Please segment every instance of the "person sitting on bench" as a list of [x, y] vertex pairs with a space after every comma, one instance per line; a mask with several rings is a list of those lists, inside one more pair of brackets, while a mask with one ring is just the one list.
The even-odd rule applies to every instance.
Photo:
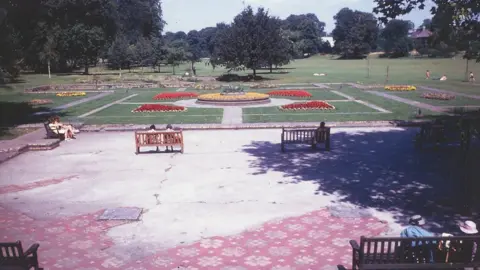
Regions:
[[78, 130], [74, 129], [74, 127], [70, 125], [61, 124], [59, 116], [54, 116], [56, 117], [52, 117], [49, 121], [49, 127], [54, 133], [59, 134], [64, 134], [65, 136], [65, 140], [68, 141], [72, 139], [76, 139], [75, 137], [75, 133], [79, 132]]
[[[173, 132], [174, 130], [172, 125], [171, 124], [167, 124], [166, 129], [167, 132]], [[169, 152], [169, 151], [173, 152], [173, 146], [170, 146], [170, 151], [167, 145], [166, 147], [166, 151]]]
[[[423, 228], [424, 224], [425, 226], [425, 221], [422, 216], [418, 215], [413, 215], [409, 220], [409, 226], [402, 231], [400, 235], [401, 237], [406, 238], [410, 238], [433, 237], [436, 235], [435, 234]], [[428, 259], [427, 257], [429, 263], [433, 263], [434, 261], [434, 257], [433, 250], [430, 249], [428, 252]], [[411, 248], [415, 250], [416, 247], [414, 242], [413, 241], [410, 245]], [[418, 242], [419, 247], [423, 244], [429, 244], [428, 242], [422, 243], [423, 242]], [[414, 259], [416, 258], [411, 258]]]

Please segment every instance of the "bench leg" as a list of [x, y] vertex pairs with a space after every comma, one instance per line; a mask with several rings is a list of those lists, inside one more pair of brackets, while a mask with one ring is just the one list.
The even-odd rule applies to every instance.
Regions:
[[284, 152], [285, 152], [285, 147], [283, 143], [281, 145], [281, 151]]
[[140, 148], [138, 147], [137, 146], [135, 154], [139, 154], [140, 152]]
[[159, 147], [157, 145], [156, 150], [156, 152], [159, 152]]

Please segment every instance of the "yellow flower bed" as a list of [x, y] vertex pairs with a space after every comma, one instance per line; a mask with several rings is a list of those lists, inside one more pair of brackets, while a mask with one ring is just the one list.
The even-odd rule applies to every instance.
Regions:
[[390, 91], [415, 91], [416, 89], [416, 87], [412, 85], [388, 85], [390, 86], [385, 86], [385, 88], [383, 89]]
[[260, 93], [252, 92], [246, 92], [245, 94], [233, 95], [222, 95], [219, 93], [213, 93], [200, 95], [198, 96], [198, 100], [211, 101], [236, 101], [259, 100], [268, 99], [270, 95]]
[[84, 96], [87, 94], [84, 92], [59, 92], [61, 93], [57, 93], [56, 96], [61, 97], [71, 97], [80, 96]]

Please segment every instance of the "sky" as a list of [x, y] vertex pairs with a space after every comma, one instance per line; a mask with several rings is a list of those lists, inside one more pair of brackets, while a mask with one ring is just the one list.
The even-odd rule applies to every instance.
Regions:
[[[167, 23], [164, 30], [173, 32], [182, 31], [187, 32], [191, 30], [199, 30], [206, 27], [213, 26], [220, 22], [230, 23], [236, 15], [242, 11], [244, 5], [251, 5], [255, 8], [261, 6], [269, 10], [270, 14], [277, 16], [283, 19], [292, 14], [299, 14], [312, 13], [316, 14], [319, 20], [326, 23], [326, 31], [331, 32], [334, 27], [334, 21], [333, 17], [341, 8], [346, 7], [356, 10], [372, 12], [374, 5], [373, 0], [162, 0], [162, 6], [164, 19]], [[411, 20], [417, 27], [422, 24], [423, 19], [432, 17], [429, 12], [431, 4], [424, 10], [415, 10], [401, 19]]]

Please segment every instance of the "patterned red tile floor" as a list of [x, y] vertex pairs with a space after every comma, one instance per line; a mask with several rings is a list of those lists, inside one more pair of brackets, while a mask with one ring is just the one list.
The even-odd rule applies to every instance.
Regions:
[[[76, 269], [89, 270], [112, 269], [134, 270], [167, 269], [218, 269], [222, 270], [233, 269], [285, 269], [333, 269], [340, 264], [349, 268], [351, 263], [351, 249], [348, 242], [351, 239], [358, 239], [361, 235], [370, 236], [378, 235], [386, 229], [386, 224], [374, 218], [340, 218], [331, 216], [326, 208], [299, 216], [272, 221], [239, 234], [226, 237], [216, 237], [204, 239], [192, 244], [159, 251], [154, 255], [134, 261], [127, 261], [109, 253], [109, 248], [115, 244], [105, 233], [112, 227], [126, 223], [121, 221], [96, 221], [97, 217], [102, 211], [90, 214], [56, 219], [46, 221], [33, 219], [21, 213], [12, 212], [4, 205], [0, 210], [0, 230], [2, 234], [1, 241], [12, 241], [21, 240], [26, 248], [34, 242], [40, 243], [39, 256], [41, 265], [46, 269]], [[17, 191], [22, 188], [11, 188], [5, 187], [1, 190], [12, 190]], [[30, 183], [26, 189], [33, 188]]]

